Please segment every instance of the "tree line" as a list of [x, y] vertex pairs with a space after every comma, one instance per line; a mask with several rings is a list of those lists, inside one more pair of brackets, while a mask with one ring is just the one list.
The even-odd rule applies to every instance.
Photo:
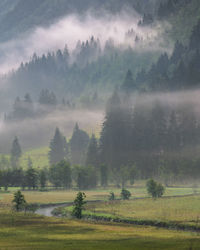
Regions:
[[[183, 180], [193, 178], [199, 178], [200, 173], [199, 168], [199, 163], [200, 159], [198, 153], [198, 148], [200, 144], [200, 120], [195, 110], [195, 106], [191, 103], [184, 102], [176, 103], [158, 98], [154, 98], [151, 100], [146, 100], [149, 96], [141, 95], [133, 100], [129, 95], [119, 94], [116, 90], [107, 105], [106, 115], [101, 134], [99, 146], [100, 161], [108, 166], [112, 172], [117, 184], [123, 176], [121, 173], [125, 172], [123, 177], [130, 176], [132, 171], [139, 177], [143, 179], [154, 177], [162, 178], [166, 183], [170, 180]], [[135, 173], [134, 172], [133, 166], [135, 166]]]
[[9, 122], [10, 121], [23, 120], [29, 118], [33, 118], [43, 116], [43, 115], [56, 110], [56, 108], [62, 109], [63, 108], [67, 109], [71, 109], [75, 108], [75, 103], [71, 100], [67, 99], [64, 97], [60, 99], [58, 98], [54, 92], [49, 90], [50, 89], [42, 89], [36, 102], [34, 102], [30, 94], [26, 93], [23, 99], [18, 96], [15, 100], [12, 106], [12, 111], [7, 114], [5, 114], [5, 121]]
[[[167, 185], [172, 182], [198, 179], [200, 174], [199, 167], [200, 159], [198, 154], [198, 150], [200, 143], [200, 120], [196, 112], [197, 108], [192, 102], [188, 102], [170, 101], [164, 98], [150, 98], [146, 95], [140, 95], [134, 98], [131, 96], [122, 92], [115, 91], [107, 103], [106, 114], [99, 140], [94, 135], [90, 136], [76, 124], [71, 137], [68, 141], [57, 127], [49, 146], [49, 165], [47, 177], [49, 183], [56, 187], [68, 188], [75, 186], [81, 189], [93, 188], [100, 184], [102, 186], [106, 186], [110, 183], [114, 183], [119, 186], [125, 187], [127, 183], [133, 184], [135, 179], [160, 178]], [[20, 159], [22, 152], [18, 139], [16, 137], [13, 142], [11, 153], [10, 162], [3, 156], [0, 162], [0, 166], [5, 166], [6, 172], [11, 164], [13, 170], [20, 169]], [[32, 169], [31, 159], [28, 160], [29, 169]], [[68, 167], [62, 164], [63, 161], [69, 163]]]

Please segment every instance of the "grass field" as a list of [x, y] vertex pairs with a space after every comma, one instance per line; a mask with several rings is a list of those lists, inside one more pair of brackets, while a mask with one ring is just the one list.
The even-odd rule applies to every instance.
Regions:
[[155, 200], [148, 198], [136, 200], [124, 201], [117, 201], [102, 203], [93, 204], [87, 206], [87, 209], [98, 214], [99, 213], [108, 214], [125, 218], [130, 218], [138, 220], [148, 220], [168, 222], [173, 222], [177, 224], [194, 225], [200, 227], [200, 195], [193, 195], [195, 196], [181, 197], [163, 198]]
[[80, 221], [74, 221], [65, 219], [47, 218], [30, 214], [18, 214], [3, 210], [0, 210], [0, 250], [18, 249], [22, 250], [23, 249], [35, 250], [46, 249], [61, 250], [65, 249], [70, 250], [98, 250], [102, 249], [107, 250], [128, 250], [132, 249], [137, 250], [154, 250], [158, 249], [175, 250], [195, 250], [199, 249], [200, 243], [200, 237], [195, 233], [172, 231], [152, 227], [130, 226], [121, 224], [109, 223], [92, 223]]
[[[73, 250], [101, 250], [154, 250], [158, 249], [175, 250], [196, 250], [200, 249], [200, 235], [196, 233], [171, 230], [147, 226], [141, 226], [129, 225], [121, 223], [106, 222], [78, 221], [74, 220], [43, 217], [32, 214], [16, 213], [11, 210], [11, 202], [13, 198], [13, 194], [18, 188], [11, 188], [9, 193], [0, 193], [0, 250], [20, 249], [31, 250], [49, 249], [58, 250], [62, 249]], [[106, 202], [88, 205], [88, 209], [96, 213], [101, 213], [124, 217], [140, 219], [151, 219], [179, 221], [181, 223], [196, 223], [200, 209], [200, 196], [197, 195], [185, 197], [176, 197], [159, 199], [155, 201], [147, 197], [146, 191], [140, 182], [130, 189], [133, 195], [132, 199], [139, 196], [145, 199], [133, 199], [129, 201], [122, 201], [108, 202], [108, 196], [111, 189], [119, 197], [121, 190], [113, 188], [105, 189], [100, 189], [89, 191], [85, 191], [87, 196], [87, 200], [103, 200]], [[77, 190], [67, 191], [58, 190], [56, 191], [43, 192], [35, 191], [27, 191], [23, 192], [27, 201], [33, 203], [39, 203], [44, 204], [51, 203], [72, 202], [77, 194]], [[192, 188], [176, 188], [167, 188], [166, 195], [185, 195], [194, 193]]]
[[[72, 202], [74, 199], [78, 191], [76, 190], [57, 190], [53, 191], [44, 192], [36, 191], [23, 191], [23, 195], [24, 194], [27, 201], [27, 202], [44, 204], [55, 203]], [[114, 192], [116, 196], [116, 198], [120, 198], [120, 195], [121, 189], [117, 189], [114, 187], [109, 187], [111, 188], [103, 189], [87, 190], [85, 191], [87, 198], [87, 200], [103, 200], [107, 202], [110, 191]], [[173, 188], [167, 188], [165, 194], [166, 196], [187, 195], [193, 194], [193, 189], [188, 187], [189, 188], [175, 188], [171, 187]], [[141, 186], [141, 183], [136, 184], [136, 185], [128, 189], [131, 191], [132, 195], [132, 199], [142, 197], [148, 197], [145, 187]], [[19, 188], [9, 188], [9, 192], [0, 192], [0, 204], [2, 203], [6, 204], [10, 204], [13, 198], [13, 193]], [[200, 193], [200, 189], [195, 190]]]

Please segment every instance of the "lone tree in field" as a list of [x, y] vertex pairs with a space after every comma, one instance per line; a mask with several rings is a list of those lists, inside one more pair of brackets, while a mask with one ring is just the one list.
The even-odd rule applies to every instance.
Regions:
[[85, 199], [86, 197], [85, 193], [81, 192], [80, 191], [77, 195], [76, 199], [74, 201], [74, 206], [72, 214], [74, 216], [78, 219], [81, 219], [82, 217], [82, 211], [84, 208], [84, 206], [86, 203]]
[[121, 198], [124, 200], [129, 200], [131, 196], [131, 195], [130, 191], [127, 190], [123, 188], [121, 191]]
[[26, 204], [26, 202], [24, 196], [21, 192], [22, 191], [18, 191], [14, 194], [14, 198], [12, 202], [14, 203], [14, 207], [17, 212], [23, 210]]
[[15, 137], [15, 139], [13, 141], [11, 151], [11, 163], [12, 167], [17, 167], [19, 162], [19, 160], [22, 154], [21, 145], [20, 147], [19, 141], [17, 137]]
[[148, 180], [146, 185], [148, 194], [152, 196], [153, 199], [154, 197], [154, 199], [162, 197], [165, 191], [165, 189], [162, 184], [158, 183], [152, 179], [149, 180], [149, 182]]

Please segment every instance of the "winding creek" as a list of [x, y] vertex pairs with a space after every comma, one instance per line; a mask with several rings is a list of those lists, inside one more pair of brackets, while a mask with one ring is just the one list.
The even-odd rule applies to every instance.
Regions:
[[35, 213], [39, 215], [50, 217], [53, 217], [53, 213], [52, 215], [53, 210], [60, 207], [64, 207], [68, 205], [72, 205], [68, 203], [65, 204], [57, 205], [55, 205], [43, 206], [38, 209], [37, 209]]
[[[160, 228], [172, 229], [176, 230], [189, 231], [196, 232], [200, 232], [200, 228], [198, 226], [192, 225], [183, 225], [172, 222], [153, 221], [151, 220], [140, 220], [124, 218], [117, 218], [107, 217], [95, 215], [90, 215], [86, 218], [88, 219], [88, 218], [92, 219], [96, 221], [105, 221], [110, 222], [123, 223], [131, 225], [152, 226]], [[73, 202], [67, 202], [69, 203], [57, 204], [47, 205], [43, 205], [38, 208], [35, 213], [38, 215], [50, 217], [54, 217], [53, 213], [52, 215], [53, 210], [60, 207], [64, 207], [73, 205]], [[92, 203], [103, 202], [105, 201], [93, 200], [95, 201], [88, 201], [88, 203]], [[134, 198], [137, 199], [145, 199], [143, 198]], [[176, 196], [179, 197], [181, 196]], [[165, 198], [167, 197], [162, 197]]]
[[[73, 204], [73, 202], [67, 202], [65, 203], [60, 204], [46, 205], [42, 205], [37, 209], [35, 213], [39, 215], [50, 217], [51, 217], [55, 216], [52, 214], [53, 210], [57, 208], [62, 207], [72, 206]], [[87, 203], [91, 203], [104, 202], [103, 200], [93, 200], [91, 201], [87, 201]]]

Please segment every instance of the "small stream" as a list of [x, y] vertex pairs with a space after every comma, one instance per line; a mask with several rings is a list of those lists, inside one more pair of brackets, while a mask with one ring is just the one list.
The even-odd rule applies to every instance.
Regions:
[[[51, 217], [55, 216], [52, 214], [53, 210], [57, 208], [62, 207], [72, 206], [73, 204], [73, 202], [69, 202], [67, 203], [60, 204], [48, 205], [44, 205], [37, 209], [35, 213], [39, 215], [50, 217]], [[104, 202], [101, 200], [95, 200], [91, 201], [87, 201], [87, 203], [91, 203]]]
[[35, 213], [39, 215], [50, 217], [53, 217], [53, 213], [52, 215], [53, 210], [60, 207], [64, 207], [70, 204], [63, 204], [61, 205], [48, 205], [50, 206], [41, 207], [38, 209], [37, 209]]

